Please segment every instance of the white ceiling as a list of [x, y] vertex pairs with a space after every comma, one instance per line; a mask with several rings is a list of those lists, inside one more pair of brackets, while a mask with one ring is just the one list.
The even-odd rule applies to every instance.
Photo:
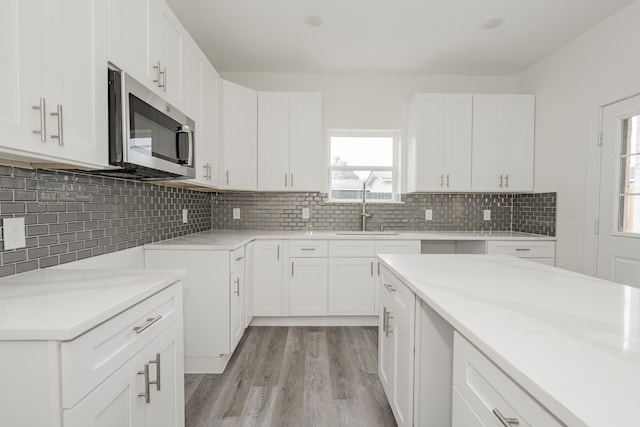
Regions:
[[[170, 6], [219, 72], [330, 73], [382, 73], [515, 76], [564, 44], [635, 0], [167, 0]], [[504, 24], [492, 29], [484, 29], [482, 24], [491, 18], [504, 18]], [[310, 26], [305, 22], [310, 15], [322, 16], [323, 23], [319, 26]]]

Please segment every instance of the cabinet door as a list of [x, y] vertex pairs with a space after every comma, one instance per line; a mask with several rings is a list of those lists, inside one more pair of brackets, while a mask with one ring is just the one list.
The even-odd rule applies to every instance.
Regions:
[[322, 123], [321, 118], [321, 93], [290, 93], [290, 118], [289, 167], [290, 175], [289, 184], [290, 190], [299, 191], [320, 191], [322, 177], [321, 166], [322, 151], [321, 146]]
[[290, 185], [289, 168], [289, 143], [290, 139], [289, 130], [289, 92], [259, 92], [258, 98], [258, 190], [280, 191], [288, 189]]
[[205, 62], [204, 66], [203, 83], [203, 101], [202, 122], [200, 127], [201, 131], [196, 137], [199, 141], [200, 152], [196, 155], [202, 157], [202, 161], [207, 167], [208, 178], [205, 184], [217, 189], [220, 185], [220, 80], [217, 72], [211, 64]]
[[391, 404], [397, 423], [399, 427], [413, 425], [413, 403], [414, 379], [413, 375], [414, 371], [414, 327], [410, 326], [407, 318], [396, 314], [401, 308], [396, 306], [390, 322], [393, 331], [394, 347], [394, 388], [393, 398], [391, 400]]
[[472, 139], [472, 95], [466, 94], [447, 95], [445, 101], [445, 137], [443, 141], [444, 145], [444, 162], [445, 168], [443, 180], [443, 185], [446, 191], [471, 191]]
[[151, 53], [151, 37], [149, 25], [150, 9], [149, 0], [139, 0], [135, 1], [123, 0], [108, 0], [108, 60], [118, 67], [126, 71], [137, 80], [149, 87], [158, 87], [153, 81], [156, 74], [150, 63]]
[[[145, 398], [138, 395], [144, 392], [144, 379], [140, 372], [143, 368], [145, 361], [143, 354], [139, 353], [118, 370], [76, 405], [72, 408], [63, 411], [63, 423], [65, 427], [108, 427], [112, 426], [133, 427], [145, 426]], [[157, 425], [167, 425], [166, 422]]]
[[143, 350], [144, 362], [149, 364], [149, 381], [157, 384], [150, 384], [150, 401], [145, 407], [146, 426], [169, 427], [184, 427], [184, 358], [182, 342], [182, 322], [178, 321], [172, 324]]
[[485, 425], [482, 421], [469, 405], [460, 394], [456, 387], [454, 385], [452, 395], [452, 427], [485, 427]]
[[254, 316], [281, 316], [285, 314], [283, 311], [283, 282], [284, 276], [283, 272], [285, 255], [284, 252], [284, 242], [280, 241], [259, 241], [254, 242], [255, 260], [253, 265], [254, 277], [253, 289], [254, 297]]
[[[151, 76], [155, 79], [160, 78], [161, 82], [152, 87], [164, 98], [176, 107], [183, 108], [182, 74], [182, 35], [184, 31], [180, 23], [166, 3], [162, 0], [152, 2], [150, 6], [150, 37], [151, 41], [150, 62]], [[152, 68], [158, 66], [159, 61], [160, 70]]]
[[534, 97], [530, 95], [473, 95], [473, 142], [472, 187], [473, 191], [531, 191], [533, 187], [534, 110]]
[[391, 404], [394, 391], [395, 341], [393, 331], [390, 327], [390, 321], [389, 316], [393, 316], [394, 302], [388, 291], [383, 290], [381, 295], [380, 306], [381, 304], [378, 326], [379, 342], [378, 349], [379, 377], [388, 400]]
[[246, 329], [250, 324], [254, 315], [254, 294], [255, 272], [255, 242], [250, 242], [245, 247], [246, 264], [245, 265], [245, 277], [244, 320], [244, 328]]
[[238, 269], [230, 274], [230, 353], [232, 353], [240, 340], [244, 332], [244, 315], [245, 281], [244, 266]]
[[290, 315], [295, 316], [327, 316], [327, 274], [327, 258], [291, 258], [290, 266], [291, 270], [290, 285]]
[[[106, 3], [99, 0], [61, 0], [60, 26], [61, 36], [61, 59], [59, 96], [48, 107], [49, 112], [48, 132], [53, 140], [48, 144], [52, 149], [51, 154], [57, 157], [59, 161], [103, 167], [108, 165], [107, 80], [107, 23], [104, 17], [107, 13]], [[52, 116], [56, 112], [62, 116]], [[60, 135], [57, 139], [52, 135]]]
[[223, 80], [222, 87], [222, 188], [245, 190], [255, 190], [257, 186], [257, 92], [248, 88]]
[[328, 315], [373, 315], [375, 299], [374, 276], [374, 258], [329, 258]]

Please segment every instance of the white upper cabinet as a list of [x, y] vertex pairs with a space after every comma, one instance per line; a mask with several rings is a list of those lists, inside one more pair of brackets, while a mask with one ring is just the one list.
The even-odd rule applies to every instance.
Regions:
[[102, 19], [106, 14], [106, 4], [100, 1], [60, 0], [43, 2], [30, 0], [8, 0], [1, 3], [0, 53], [8, 61], [0, 72], [0, 133], [2, 157], [39, 163], [62, 163], [83, 167], [104, 167], [107, 163], [107, 86], [106, 81], [107, 43], [106, 22]]
[[160, 95], [175, 107], [184, 108], [184, 101], [182, 82], [182, 46], [185, 30], [166, 3], [162, 0], [142, 0], [138, 1], [116, 0], [108, 0], [109, 46], [108, 51], [109, 61], [125, 71], [137, 80]]
[[533, 191], [533, 181], [535, 101], [534, 95], [473, 95], [473, 136], [472, 191]]
[[257, 92], [253, 90], [221, 79], [222, 85], [222, 155], [221, 188], [241, 190], [255, 190], [257, 186]]
[[216, 173], [218, 169], [218, 115], [219, 111], [218, 106], [219, 96], [218, 92], [219, 80], [218, 74], [208, 61], [195, 42], [186, 34], [183, 39], [184, 45], [183, 65], [184, 79], [185, 113], [194, 120], [196, 129], [195, 148], [196, 177], [188, 182], [198, 185], [216, 188], [219, 183]]
[[409, 111], [408, 165], [408, 176], [407, 191], [412, 192], [426, 191], [431, 192], [454, 192], [471, 190], [472, 94], [417, 94], [410, 100]]
[[258, 97], [258, 189], [269, 191], [319, 191], [321, 186], [321, 93], [259, 92]]

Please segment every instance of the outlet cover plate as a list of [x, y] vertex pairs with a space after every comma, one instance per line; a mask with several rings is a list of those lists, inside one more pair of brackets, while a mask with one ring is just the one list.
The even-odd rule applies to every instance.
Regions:
[[487, 209], [483, 210], [483, 219], [486, 221], [490, 221], [491, 219], [491, 210]]
[[4, 240], [4, 248], [5, 250], [21, 248], [26, 246], [25, 227], [25, 219], [22, 217], [18, 218], [6, 218], [3, 220]]
[[241, 217], [240, 208], [233, 208], [233, 219], [240, 219]]
[[310, 217], [310, 209], [308, 208], [302, 208], [302, 219], [309, 219]]
[[433, 217], [432, 209], [425, 209], [425, 220], [430, 221], [434, 218]]

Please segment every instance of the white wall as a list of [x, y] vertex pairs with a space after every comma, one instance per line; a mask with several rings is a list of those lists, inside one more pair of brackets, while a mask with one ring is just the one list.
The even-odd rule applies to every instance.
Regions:
[[640, 38], [640, 0], [628, 7], [563, 47], [519, 76], [517, 80], [517, 90], [536, 94], [536, 134], [535, 191], [558, 191], [557, 254], [557, 266], [593, 275], [594, 271], [595, 236], [593, 230], [596, 206], [597, 175], [599, 167], [597, 144], [600, 107], [623, 97], [640, 92], [640, 58], [636, 44]]
[[[315, 91], [322, 92], [323, 113], [323, 131], [330, 129], [399, 129], [406, 135], [407, 102], [413, 94], [419, 92], [490, 93], [514, 93], [515, 78], [508, 77], [459, 76], [396, 75], [306, 74], [229, 73], [221, 73], [221, 78], [261, 91]], [[326, 144], [326, 132], [322, 144]]]

